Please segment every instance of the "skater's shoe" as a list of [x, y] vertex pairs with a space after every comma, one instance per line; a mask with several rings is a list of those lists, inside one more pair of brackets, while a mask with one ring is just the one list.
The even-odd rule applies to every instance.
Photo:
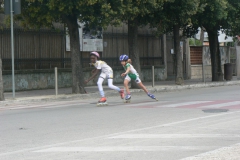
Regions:
[[105, 97], [103, 97], [97, 102], [100, 103], [105, 103], [107, 101]]
[[122, 99], [124, 99], [124, 90], [122, 88], [119, 92]]
[[127, 94], [125, 98], [125, 100], [130, 100], [131, 98], [131, 94]]
[[97, 106], [107, 106], [108, 105], [107, 101], [105, 97], [103, 97], [98, 101]]
[[148, 93], [148, 96], [151, 98], [156, 100], [156, 97], [152, 94]]

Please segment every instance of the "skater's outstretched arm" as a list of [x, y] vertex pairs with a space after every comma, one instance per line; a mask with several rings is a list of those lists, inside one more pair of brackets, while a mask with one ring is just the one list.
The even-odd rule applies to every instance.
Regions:
[[94, 70], [96, 71], [92, 71], [93, 75], [87, 80], [85, 82], [86, 84], [90, 81], [96, 77], [101, 70], [99, 69]]
[[121, 76], [123, 77], [127, 75], [130, 71], [130, 67], [128, 67], [126, 71], [124, 72], [126, 73], [122, 73]]
[[91, 74], [94, 74], [95, 73], [97, 69], [95, 67], [91, 72]]

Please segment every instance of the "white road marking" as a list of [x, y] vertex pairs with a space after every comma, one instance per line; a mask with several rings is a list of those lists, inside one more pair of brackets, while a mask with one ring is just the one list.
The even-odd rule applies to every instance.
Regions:
[[74, 143], [92, 140], [96, 139], [105, 138], [111, 137], [123, 134], [129, 133], [146, 130], [163, 127], [168, 126], [172, 126], [177, 125], [183, 123], [200, 120], [222, 116], [235, 114], [239, 114], [240, 112], [240, 111], [235, 111], [233, 112], [221, 113], [217, 114], [200, 117], [193, 118], [179, 121], [174, 122], [170, 123], [162, 124], [154, 126], [143, 128], [130, 130], [107, 135], [102, 135], [102, 136], [87, 138], [78, 140], [74, 140], [65, 142], [57, 143], [51, 145], [47, 145], [38, 147], [28, 148], [14, 151], [2, 153], [0, 153], [0, 157], [3, 156], [11, 155], [19, 153], [21, 153], [29, 151], [39, 150], [41, 149], [54, 147]]
[[240, 137], [240, 135], [234, 134], [125, 134], [117, 136], [109, 137], [109, 139], [164, 139], [181, 138], [227, 138], [231, 137], [232, 138], [236, 138]]
[[233, 146], [224, 147], [211, 151], [210, 151], [200, 154], [185, 158], [181, 159], [182, 160], [208, 160], [212, 159], [217, 160], [239, 160], [240, 154], [239, 149], [240, 151], [240, 142], [239, 144], [231, 145]]
[[79, 104], [67, 104], [61, 105], [55, 104], [57, 105], [41, 105], [29, 107], [23, 107], [9, 108], [9, 110], [13, 110], [24, 109], [39, 108], [57, 108], [71, 106], [81, 105]]
[[87, 103], [88, 102], [83, 102], [79, 100], [77, 101], [71, 101], [67, 102], [69, 101], [56, 102], [52, 102], [39, 105], [40, 104], [30, 104], [24, 105], [10, 106], [6, 106], [2, 108], [0, 108], [1, 109], [15, 110], [20, 109], [39, 108], [37, 107], [42, 108], [54, 108], [63, 107], [75, 105], [82, 105]]
[[[40, 108], [57, 108], [70, 106], [83, 105], [89, 102], [76, 101], [72, 101], [75, 103], [69, 102], [64, 101], [62, 102], [54, 102], [38, 105], [40, 104], [28, 104], [28, 106], [24, 105], [10, 106], [8, 106], [1, 108], [0, 109], [7, 110], [14, 110], [23, 109]], [[157, 103], [154, 101], [150, 102], [136, 103], [131, 104], [127, 104], [128, 107], [132, 106], [136, 106], [149, 105], [157, 104], [161, 103], [160, 104], [168, 102], [169, 101], [158, 101], [158, 103]], [[109, 104], [111, 104], [110, 105], [115, 103], [109, 102]], [[125, 105], [124, 102], [121, 104], [119, 105]]]
[[[88, 103], [86, 102], [75, 101], [71, 102], [62, 101], [64, 102], [59, 102], [53, 103], [53, 102], [40, 105], [38, 104], [28, 104], [28, 106], [22, 105], [15, 106], [9, 107], [5, 106], [7, 107], [0, 108], [0, 109], [15, 110], [21, 109], [38, 108], [55, 108], [66, 107], [70, 105], [73, 106], [78, 105], [82, 105]], [[159, 104], [167, 103], [170, 101], [158, 101], [157, 103], [154, 101], [150, 102], [144, 102], [140, 103], [126, 104], [127, 107], [136, 106], [140, 106], [149, 105], [155, 107], [173, 108], [177, 107], [193, 105], [198, 104], [203, 104], [213, 102], [215, 101], [192, 101], [188, 102], [178, 103], [163, 105], [159, 106]], [[240, 101], [232, 101], [234, 102], [221, 103], [210, 105], [203, 106], [201, 107], [196, 107], [199, 108], [218, 108], [231, 106], [240, 104]], [[121, 105], [125, 105], [125, 104], [119, 104]], [[108, 103], [111, 104], [111, 102]], [[69, 104], [66, 104], [67, 103]]]
[[213, 101], [189, 101], [191, 102], [187, 102], [174, 104], [164, 105], [160, 107], [170, 107], [168, 108], [173, 107], [171, 108], [177, 107], [191, 105], [198, 104], [202, 104], [211, 102]]
[[210, 148], [212, 149], [212, 148], [216, 146], [103, 146], [99, 147], [55, 147], [41, 150], [35, 151], [33, 152], [118, 152], [122, 151], [126, 152], [143, 151], [151, 151], [149, 152], [158, 151], [163, 151], [182, 150], [206, 150]]
[[240, 105], [240, 101], [236, 101], [232, 102], [218, 104], [215, 104], [201, 107], [198, 108], [214, 108], [212, 109], [217, 108], [226, 107], [236, 105]]

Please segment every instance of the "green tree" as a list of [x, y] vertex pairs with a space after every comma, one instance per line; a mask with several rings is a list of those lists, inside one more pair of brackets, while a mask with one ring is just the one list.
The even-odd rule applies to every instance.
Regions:
[[210, 0], [212, 1], [205, 0], [201, 0], [201, 5], [202, 3], [205, 7], [204, 6], [204, 11], [200, 13], [197, 15], [198, 19], [198, 25], [203, 26], [208, 34], [210, 49], [211, 56], [212, 72], [212, 81], [222, 81], [223, 79], [223, 75], [221, 65], [221, 57], [219, 48], [218, 33], [222, 29], [222, 24], [227, 20], [228, 10], [228, 5], [227, 0]]
[[0, 13], [3, 13], [4, 11], [4, 7], [3, 9], [4, 5], [4, 0], [0, 0]]
[[203, 45], [202, 41], [194, 38], [190, 38], [189, 41], [189, 45], [194, 46], [202, 46]]
[[240, 6], [240, 1], [232, 0], [212, 0], [214, 1], [201, 0], [201, 3], [206, 5], [205, 6], [204, 12], [203, 12], [198, 15], [198, 19], [199, 25], [203, 26], [206, 30], [207, 31], [209, 40], [211, 56], [212, 70], [212, 81], [221, 81], [223, 80], [223, 76], [221, 64], [221, 57], [219, 47], [218, 35], [219, 31], [227, 34], [228, 35], [233, 36], [239, 33], [240, 29], [239, 30], [240, 20], [239, 18], [240, 14], [239, 8]]
[[221, 57], [219, 47], [219, 43], [218, 38], [219, 32], [222, 32], [227, 34], [228, 35], [233, 36], [240, 33], [240, 27], [239, 29], [240, 21], [240, 11], [239, 9], [240, 5], [240, 1], [232, 0], [214, 0], [210, 1], [206, 0], [200, 0], [201, 5], [204, 6], [204, 7], [203, 11], [195, 15], [192, 19], [194, 19], [193, 28], [198, 28], [199, 26], [204, 27], [206, 31], [208, 34], [210, 49], [211, 56], [212, 72], [212, 81], [221, 81], [223, 80], [223, 76], [221, 64]]
[[[54, 28], [53, 22], [58, 22], [66, 24], [70, 37], [71, 58], [72, 74], [72, 93], [84, 93], [84, 79], [82, 67], [81, 62], [79, 36], [79, 28], [78, 21], [85, 22], [89, 24], [94, 23], [100, 23], [104, 24], [108, 19], [108, 14], [112, 14], [110, 8], [109, 4], [105, 3], [105, 0], [69, 0], [65, 1], [59, 0], [22, 0], [22, 14], [19, 19], [22, 21], [22, 25], [26, 27], [31, 27], [39, 29], [41, 27], [47, 27]], [[105, 19], [102, 17], [106, 17]]]
[[228, 4], [228, 13], [227, 20], [223, 26], [224, 27], [224, 31], [227, 35], [231, 36], [235, 36], [240, 34], [240, 9], [239, 11], [240, 5], [240, 1], [238, 0], [227, 0]]
[[[151, 22], [154, 11], [162, 7], [163, 2], [167, 0], [123, 0], [121, 1], [111, 0], [109, 1], [112, 7], [113, 13], [115, 14], [113, 18], [116, 22], [126, 22], [128, 25], [128, 37], [129, 55], [132, 60], [133, 65], [141, 76], [141, 71], [139, 55], [138, 44], [138, 28], [142, 26], [144, 26], [150, 23]], [[136, 88], [138, 86], [134, 83], [132, 83], [132, 88]]]
[[186, 35], [184, 31], [186, 27], [187, 26], [192, 24], [192, 20], [191, 17], [197, 13], [201, 8], [199, 1], [200, 0], [171, 0], [173, 1], [166, 2], [164, 3], [163, 8], [157, 12], [156, 12], [155, 16], [156, 20], [152, 24], [153, 26], [157, 26], [159, 32], [162, 33], [173, 33], [174, 41], [174, 52], [176, 56], [176, 75], [175, 83], [181, 86], [184, 82], [183, 71], [182, 54], [180, 48], [180, 41], [182, 37], [186, 36], [190, 36], [192, 33], [190, 35]]

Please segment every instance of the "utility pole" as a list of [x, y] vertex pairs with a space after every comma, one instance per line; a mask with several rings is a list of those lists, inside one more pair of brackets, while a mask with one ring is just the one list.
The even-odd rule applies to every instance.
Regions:
[[14, 23], [13, 19], [14, 13], [15, 15], [17, 14], [21, 14], [21, 0], [13, 0], [7, 1], [9, 0], [5, 0], [4, 3], [4, 10], [5, 14], [9, 15], [10, 13], [11, 21], [11, 49], [12, 65], [12, 95], [14, 100], [15, 96], [15, 78], [14, 57], [14, 26], [13, 28]]
[[11, 47], [12, 63], [12, 95], [14, 99], [15, 97], [15, 77], [14, 62], [14, 35], [13, 20], [13, 16], [14, 12], [13, 7], [13, 0], [10, 0], [10, 8], [11, 12], [10, 10], [11, 14], [10, 12], [11, 18]]

